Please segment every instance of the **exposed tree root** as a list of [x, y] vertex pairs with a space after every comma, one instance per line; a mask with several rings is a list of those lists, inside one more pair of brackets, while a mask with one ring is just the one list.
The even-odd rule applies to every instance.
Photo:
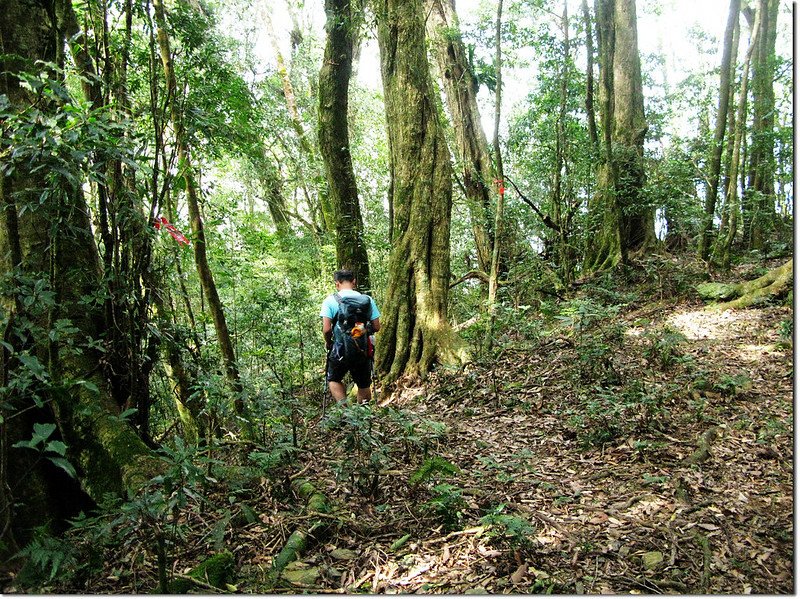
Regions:
[[712, 305], [711, 309], [719, 310], [736, 309], [754, 306], [782, 296], [790, 290], [793, 279], [793, 261], [791, 259], [781, 266], [770, 271], [758, 279], [737, 284], [713, 283], [705, 283], [697, 286], [697, 291], [703, 299], [720, 301], [727, 300], [720, 304]]
[[718, 435], [718, 431], [717, 427], [712, 427], [703, 434], [698, 441], [698, 449], [693, 454], [686, 458], [685, 462], [688, 464], [696, 464], [701, 463], [707, 460], [711, 457], [710, 447], [717, 439]]

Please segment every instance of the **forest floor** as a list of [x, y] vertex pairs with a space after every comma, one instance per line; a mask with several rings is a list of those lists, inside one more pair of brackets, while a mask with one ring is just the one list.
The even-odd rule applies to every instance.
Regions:
[[[246, 593], [646, 593], [792, 593], [794, 589], [792, 341], [785, 331], [794, 319], [790, 305], [721, 312], [706, 308], [686, 287], [662, 280], [633, 294], [591, 287], [534, 334], [504, 336], [496, 359], [434, 374], [424, 385], [404, 388], [370, 407], [354, 405], [309, 409], [293, 459], [231, 493], [225, 518], [191, 514], [176, 571], [185, 572], [214, 546], [230, 548], [236, 560], [236, 590]], [[141, 592], [154, 586], [153, 576], [121, 576], [127, 556], [118, 556], [113, 577], [93, 582], [90, 592]], [[294, 530], [305, 530], [317, 523], [304, 551], [273, 581], [269, 574], [273, 560]], [[289, 482], [308, 479], [328, 499], [329, 513], [307, 512]], [[745, 268], [730, 279], [754, 278]]]

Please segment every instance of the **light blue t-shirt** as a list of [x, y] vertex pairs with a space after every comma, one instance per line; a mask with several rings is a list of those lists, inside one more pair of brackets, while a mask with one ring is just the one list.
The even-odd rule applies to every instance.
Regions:
[[[338, 302], [335, 300], [334, 294], [330, 294], [323, 302], [320, 313], [320, 317], [327, 317], [334, 321], [334, 319], [339, 310]], [[380, 317], [380, 313], [374, 300], [370, 296], [371, 308], [371, 316], [370, 321], [374, 320]], [[357, 291], [348, 289], [344, 289], [338, 292], [341, 297], [356, 296], [362, 295]]]

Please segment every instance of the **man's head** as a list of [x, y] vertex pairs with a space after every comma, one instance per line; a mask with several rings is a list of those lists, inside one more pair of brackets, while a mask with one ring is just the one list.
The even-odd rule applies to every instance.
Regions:
[[355, 275], [352, 270], [346, 269], [336, 270], [334, 274], [334, 280], [337, 291], [342, 288], [354, 288], [356, 283]]

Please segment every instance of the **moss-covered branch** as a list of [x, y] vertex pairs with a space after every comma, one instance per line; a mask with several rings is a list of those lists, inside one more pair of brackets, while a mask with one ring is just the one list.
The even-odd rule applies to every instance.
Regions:
[[234, 576], [235, 562], [233, 555], [226, 551], [221, 553], [214, 555], [200, 563], [187, 574], [177, 578], [170, 583], [168, 591], [172, 594], [185, 594], [193, 587], [198, 587], [209, 590], [216, 589], [225, 590], [227, 585], [232, 581]]
[[[283, 548], [274, 559], [270, 574], [270, 579], [273, 583], [277, 581], [283, 571], [290, 562], [295, 561], [306, 548], [309, 538], [313, 538], [314, 532], [326, 525], [322, 519], [312, 519], [306, 527], [299, 528], [292, 533]], [[326, 496], [316, 490], [312, 483], [302, 478], [294, 481], [292, 486], [299, 497], [305, 500], [305, 512], [309, 514], [318, 514], [323, 515], [328, 513], [330, 509]]]

